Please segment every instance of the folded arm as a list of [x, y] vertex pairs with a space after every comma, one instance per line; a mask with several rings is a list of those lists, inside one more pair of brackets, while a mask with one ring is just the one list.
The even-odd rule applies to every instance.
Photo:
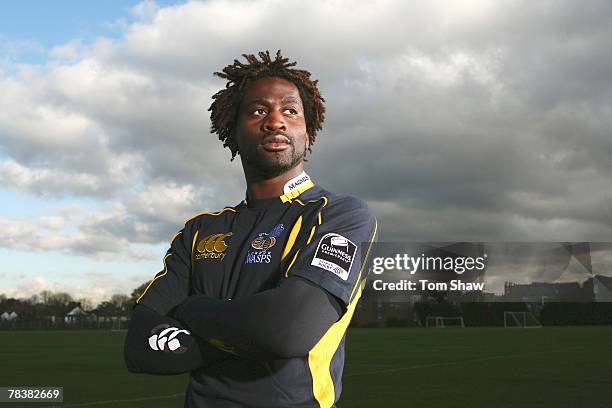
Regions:
[[191, 296], [176, 308], [174, 317], [201, 338], [223, 349], [246, 357], [265, 358], [287, 358], [306, 355], [344, 311], [339, 300], [320, 287], [304, 279], [297, 277], [291, 277], [278, 287], [250, 296], [229, 301], [218, 300], [201, 295]]

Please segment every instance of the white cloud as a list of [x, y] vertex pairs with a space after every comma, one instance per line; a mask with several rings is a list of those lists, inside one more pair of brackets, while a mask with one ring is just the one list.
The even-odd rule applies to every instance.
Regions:
[[120, 188], [126, 179], [122, 177], [127, 170], [120, 165], [106, 169], [112, 174], [96, 174], [80, 172], [71, 172], [67, 170], [35, 167], [27, 167], [12, 160], [0, 161], [0, 182], [6, 188], [10, 188], [33, 195], [51, 195], [55, 196], [70, 195], [81, 195], [88, 196], [105, 195]]
[[154, 0], [144, 0], [134, 6], [130, 9], [130, 13], [135, 17], [141, 19], [148, 20], [152, 19], [156, 15], [159, 10], [159, 7]]
[[53, 60], [68, 61], [77, 61], [78, 59], [83, 57], [86, 51], [86, 47], [83, 43], [81, 39], [75, 39], [71, 41], [53, 48], [50, 52], [50, 55]]
[[173, 182], [157, 182], [140, 191], [125, 191], [115, 200], [100, 203], [95, 209], [89, 209], [78, 204], [65, 206], [52, 206], [43, 211], [46, 215], [24, 219], [9, 219], [0, 217], [0, 230], [4, 231], [0, 239], [0, 247], [32, 252], [49, 251], [58, 251], [73, 255], [91, 257], [104, 260], [115, 259], [156, 259], [160, 256], [138, 247], [139, 244], [155, 244], [168, 241], [171, 235], [182, 227], [185, 221], [193, 215], [201, 211], [202, 206], [214, 201], [207, 190], [190, 184], [178, 185]]

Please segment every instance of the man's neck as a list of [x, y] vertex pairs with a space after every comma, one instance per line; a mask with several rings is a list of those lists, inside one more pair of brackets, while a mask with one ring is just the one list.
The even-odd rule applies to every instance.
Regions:
[[256, 178], [245, 174], [247, 185], [247, 194], [252, 199], [261, 199], [278, 197], [284, 194], [284, 187], [287, 182], [302, 173], [304, 165], [301, 162], [299, 165], [280, 175], [270, 178]]

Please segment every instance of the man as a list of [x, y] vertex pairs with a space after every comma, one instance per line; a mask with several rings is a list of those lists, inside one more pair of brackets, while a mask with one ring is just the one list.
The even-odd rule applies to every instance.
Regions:
[[214, 95], [211, 107], [212, 129], [232, 152], [232, 158], [240, 154], [247, 185], [246, 198], [238, 205], [200, 214], [187, 221], [184, 228], [174, 236], [164, 260], [164, 269], [154, 277], [137, 301], [125, 345], [125, 360], [130, 371], [159, 374], [191, 372], [184, 407], [332, 407], [340, 396], [345, 333], [364, 285], [367, 272], [363, 268], [377, 229], [375, 218], [365, 204], [355, 198], [333, 194], [316, 185], [303, 170], [306, 152], [310, 151], [324, 118], [323, 100], [309, 72], [295, 69], [279, 51], [273, 59], [268, 52], [245, 56], [247, 64], [237, 61], [214, 74], [229, 81], [226, 88]]

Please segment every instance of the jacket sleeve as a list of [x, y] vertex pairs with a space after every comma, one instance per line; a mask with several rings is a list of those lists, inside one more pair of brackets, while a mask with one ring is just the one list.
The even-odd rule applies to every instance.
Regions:
[[187, 225], [184, 229], [175, 234], [171, 242], [171, 246], [166, 253], [163, 259], [163, 270], [156, 274], [152, 280], [148, 283], [144, 291], [136, 300], [136, 304], [146, 306], [162, 315], [167, 315], [170, 310], [187, 298], [189, 293], [191, 270], [191, 252], [189, 227]]
[[199, 337], [224, 350], [248, 358], [287, 358], [306, 355], [334, 322], [338, 320], [343, 310], [338, 299], [319, 287], [306, 280], [297, 277], [287, 279], [278, 287], [251, 296], [230, 300], [219, 300], [200, 295], [190, 297], [176, 309], [175, 317]]

